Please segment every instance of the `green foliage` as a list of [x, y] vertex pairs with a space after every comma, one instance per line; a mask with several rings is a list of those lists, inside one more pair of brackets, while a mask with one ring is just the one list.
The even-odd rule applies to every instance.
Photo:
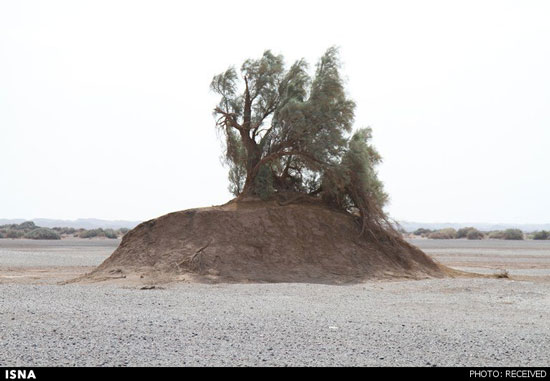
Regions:
[[211, 84], [211, 89], [222, 96], [214, 114], [219, 117], [217, 125], [225, 135], [225, 159], [230, 168], [231, 191], [238, 195], [243, 191], [247, 174], [256, 178], [262, 164], [270, 164], [278, 187], [288, 190], [303, 191], [320, 185], [321, 166], [331, 164], [336, 166], [341, 160], [348, 141], [344, 134], [351, 132], [355, 104], [347, 98], [339, 72], [338, 52], [336, 48], [330, 48], [319, 61], [313, 78], [307, 72], [308, 64], [303, 60], [298, 60], [289, 69], [285, 68], [283, 57], [267, 50], [259, 60], [248, 59], [241, 67], [240, 74], [245, 85], [244, 90], [236, 70], [232, 68], [214, 77]]
[[[98, 228], [96, 229], [85, 230], [83, 229], [79, 230], [78, 236], [81, 238], [85, 238], [104, 237], [111, 239], [115, 239], [118, 238], [118, 232], [112, 229], [106, 229]], [[128, 228], [123, 231], [128, 232]], [[118, 231], [123, 230], [122, 228]]]
[[130, 230], [127, 228], [121, 228], [119, 229], [118, 230], [118, 234], [120, 235], [124, 235]]
[[36, 228], [36, 225], [31, 221], [27, 221], [20, 224], [12, 224], [4, 225], [0, 226], [0, 238], [10, 238], [14, 239], [21, 238], [27, 233], [32, 230]]
[[67, 227], [54, 227], [53, 230], [62, 235], [71, 235], [75, 233], [76, 231], [76, 229]]
[[243, 190], [247, 174], [246, 167], [246, 151], [237, 134], [233, 130], [229, 129], [226, 133], [226, 143], [225, 162], [229, 167], [229, 172], [228, 176], [229, 180], [229, 191], [237, 197]]
[[474, 227], [463, 227], [465, 228], [461, 228], [457, 231], [456, 238], [466, 238], [472, 240], [484, 239], [485, 235]]
[[34, 229], [37, 228], [33, 221], [26, 221], [16, 226], [15, 228], [21, 230], [29, 231]]
[[541, 230], [543, 231], [538, 231], [534, 233], [533, 238], [535, 240], [545, 240], [550, 239], [550, 231]]
[[31, 221], [20, 224], [13, 224], [0, 226], [0, 238], [7, 238], [48, 239], [61, 239], [61, 235], [71, 235], [82, 238], [105, 237], [111, 239], [115, 239], [128, 232], [129, 229], [123, 228], [117, 230], [111, 229], [100, 229], [102, 228], [88, 230], [84, 229], [77, 229], [65, 227], [55, 227], [51, 229], [37, 226]]
[[444, 228], [446, 229], [441, 229], [431, 233], [428, 236], [428, 238], [435, 239], [455, 239], [457, 236], [457, 231], [453, 228]]
[[516, 240], [523, 240], [524, 236], [522, 231], [518, 229], [506, 229], [508, 230], [500, 231], [493, 231], [489, 232], [488, 237], [488, 238], [493, 239]]
[[486, 236], [482, 232], [474, 228], [472, 228], [467, 232], [466, 237], [469, 240], [480, 240], [484, 238]]
[[375, 168], [382, 160], [381, 156], [369, 142], [372, 138], [372, 130], [368, 128], [358, 130], [349, 141], [348, 149], [344, 156], [343, 162], [353, 174], [359, 177], [359, 184], [363, 191], [367, 193], [379, 206], [383, 207], [390, 198], [383, 189], [383, 184], [378, 178]]
[[457, 230], [456, 238], [460, 239], [461, 238], [466, 238], [467, 235], [469, 231], [473, 230], [477, 230], [475, 228], [471, 227], [465, 227]]
[[116, 239], [118, 236], [116, 232], [112, 229], [105, 229], [103, 232], [105, 237], [111, 239]]
[[524, 239], [522, 230], [516, 229], [508, 229], [503, 232], [503, 239], [508, 240], [522, 240]]
[[352, 213], [356, 209], [364, 219], [368, 214], [373, 215], [379, 214], [389, 198], [383, 189], [383, 185], [376, 175], [375, 166], [381, 162], [381, 157], [369, 141], [372, 137], [371, 128], [359, 129], [349, 140], [341, 162], [323, 172], [321, 178], [321, 184], [324, 200]]
[[430, 229], [421, 228], [419, 228], [413, 232], [414, 235], [419, 236], [427, 236], [434, 231]]
[[502, 231], [490, 231], [488, 234], [488, 238], [493, 239], [504, 239], [504, 232]]
[[32, 230], [28, 232], [24, 235], [24, 238], [30, 239], [45, 240], [57, 240], [61, 239], [60, 235], [55, 231], [52, 229], [40, 227]]
[[237, 196], [245, 194], [256, 195], [265, 200], [280, 192], [296, 192], [320, 198], [334, 206], [360, 216], [362, 220], [363, 230], [372, 234], [376, 231], [395, 231], [382, 209], [389, 199], [375, 169], [382, 158], [372, 145], [372, 129], [365, 128], [352, 132], [354, 119], [355, 103], [347, 96], [340, 70], [341, 66], [337, 48], [331, 46], [319, 60], [312, 76], [308, 71], [308, 65], [302, 58], [287, 68], [281, 55], [274, 55], [269, 49], [258, 59], [247, 59], [238, 71], [233, 67], [214, 77], [211, 83], [211, 89], [221, 97], [214, 111], [217, 126], [224, 137], [224, 159], [229, 168], [230, 191]]
[[90, 238], [106, 236], [102, 228], [99, 228], [97, 229], [84, 230], [79, 233], [79, 237], [82, 238]]
[[25, 233], [24, 231], [15, 229], [6, 229], [5, 231], [4, 229], [4, 234], [5, 238], [10, 238], [14, 239], [18, 238], [22, 238]]
[[273, 176], [270, 166], [264, 165], [260, 167], [258, 174], [254, 179], [255, 185], [255, 190], [257, 194], [262, 200], [266, 200], [270, 198], [274, 192], [273, 185]]

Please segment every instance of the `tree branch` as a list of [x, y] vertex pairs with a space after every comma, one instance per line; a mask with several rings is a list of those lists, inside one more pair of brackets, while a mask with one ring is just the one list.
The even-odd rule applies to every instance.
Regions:
[[247, 130], [248, 131], [250, 130], [251, 114], [251, 110], [252, 102], [251, 100], [247, 76], [244, 76], [245, 86], [245, 94], [243, 120], [243, 129]]
[[302, 151], [292, 150], [290, 151], [278, 151], [270, 154], [261, 159], [253, 169], [252, 173], [253, 177], [258, 173], [260, 167], [266, 163], [273, 160], [286, 156], [293, 155], [299, 156], [308, 161], [313, 162], [319, 165], [325, 166], [329, 165], [317, 159], [311, 155]]
[[[235, 128], [240, 131], [244, 129], [243, 128], [235, 119], [235, 114], [233, 113], [226, 112], [221, 109], [217, 107], [213, 110], [217, 113], [222, 115], [223, 116], [218, 119], [219, 122], [222, 118], [225, 124]], [[221, 122], [216, 123], [221, 125]]]
[[276, 110], [278, 102], [277, 101], [273, 101], [263, 114], [260, 119], [256, 124], [256, 125], [253, 129], [253, 135], [254, 139], [257, 136], [258, 130], [262, 124], [265, 119]]

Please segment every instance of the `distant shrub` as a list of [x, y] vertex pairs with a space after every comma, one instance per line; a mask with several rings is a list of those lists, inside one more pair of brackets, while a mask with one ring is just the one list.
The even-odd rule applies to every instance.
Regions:
[[4, 234], [5, 236], [5, 238], [22, 238], [25, 233], [21, 230], [10, 229], [6, 230]]
[[70, 235], [75, 233], [76, 231], [76, 229], [68, 227], [54, 227], [53, 230], [54, 230], [60, 234], [66, 235]]
[[504, 270], [500, 270], [500, 272], [496, 273], [495, 276], [496, 278], [503, 279], [509, 279], [510, 277], [510, 276], [509, 272], [505, 269]]
[[414, 235], [421, 236], [426, 236], [433, 232], [433, 230], [423, 228], [419, 228], [413, 232]]
[[0, 226], [0, 230], [1, 236], [0, 238], [21, 238], [27, 232], [38, 227], [31, 221], [27, 221], [20, 224], [9, 224]]
[[467, 238], [468, 231], [469, 232], [473, 230], [478, 230], [473, 227], [466, 227], [458, 229], [457, 233], [456, 238]]
[[533, 238], [535, 240], [545, 240], [550, 239], [550, 231], [546, 231], [542, 230], [543, 231], [538, 231], [534, 233]]
[[516, 229], [508, 229], [503, 232], [503, 239], [508, 240], [522, 240], [524, 239], [522, 230]]
[[100, 229], [96, 229], [84, 230], [79, 233], [79, 237], [82, 238], [91, 238], [95, 237], [104, 236], [105, 234], [103, 230], [104, 229], [98, 228]]
[[472, 228], [467, 232], [466, 237], [469, 240], [480, 240], [484, 238], [484, 234], [478, 230], [474, 228]]
[[488, 234], [488, 238], [493, 239], [504, 239], [504, 232], [502, 231], [490, 231]]
[[116, 239], [118, 236], [116, 232], [112, 229], [105, 229], [104, 232], [105, 237], [111, 239]]
[[428, 238], [435, 239], [452, 239], [456, 238], [457, 233], [455, 229], [453, 228], [444, 228], [446, 229], [441, 229], [431, 233], [428, 236]]
[[55, 240], [57, 240], [61, 238], [59, 234], [55, 231], [51, 229], [47, 228], [37, 228], [33, 230], [32, 230], [24, 235], [24, 238], [33, 239]]
[[21, 230], [27, 230], [29, 231], [38, 228], [34, 223], [33, 221], [27, 221], [17, 225], [16, 229]]
[[476, 240], [483, 239], [485, 235], [477, 229], [473, 227], [463, 227], [465, 228], [461, 228], [457, 231], [456, 238], [466, 238], [470, 240]]
[[4, 236], [4, 235], [3, 231], [0, 231], [0, 239], [6, 238]]
[[508, 229], [504, 231], [493, 231], [489, 232], [488, 238], [494, 239], [515, 240], [523, 240], [524, 238], [523, 233], [521, 230], [517, 229]]
[[120, 235], [124, 235], [130, 230], [127, 228], [120, 228], [119, 230], [118, 228], [118, 232]]

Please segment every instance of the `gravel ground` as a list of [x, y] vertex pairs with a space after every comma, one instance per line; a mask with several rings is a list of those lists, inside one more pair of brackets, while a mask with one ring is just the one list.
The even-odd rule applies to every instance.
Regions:
[[502, 279], [446, 279], [438, 280], [376, 282], [347, 286], [334, 286], [310, 284], [230, 284], [218, 285], [179, 284], [160, 289], [145, 290], [109, 285], [0, 284], [0, 366], [222, 366], [227, 365], [298, 366], [550, 366], [550, 297], [547, 283], [521, 282]]
[[461, 239], [447, 240], [411, 239], [410, 242], [420, 248], [426, 253], [443, 264], [458, 269], [466, 271], [486, 274], [495, 273], [505, 270], [515, 276], [534, 276], [550, 278], [550, 240], [525, 240], [521, 241], [503, 240], [469, 240]]
[[120, 239], [80, 239], [46, 240], [10, 239], [0, 239], [0, 269], [3, 267], [26, 267], [79, 266], [97, 266], [107, 258], [116, 248], [120, 243]]

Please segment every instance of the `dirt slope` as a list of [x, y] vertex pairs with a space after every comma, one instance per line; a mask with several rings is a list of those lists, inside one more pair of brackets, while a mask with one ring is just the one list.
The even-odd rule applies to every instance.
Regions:
[[220, 281], [239, 282], [304, 282], [335, 283], [354, 282], [375, 278], [444, 276], [445, 271], [421, 251], [405, 242], [399, 247], [381, 251], [380, 246], [359, 236], [359, 229], [351, 216], [319, 205], [305, 204], [294, 204], [282, 206], [276, 202], [247, 201], [238, 203], [232, 202], [222, 206], [187, 210], [168, 214], [141, 224], [126, 234], [116, 251], [95, 270], [85, 278], [89, 280], [100, 280], [112, 278], [144, 278], [214, 282]]

